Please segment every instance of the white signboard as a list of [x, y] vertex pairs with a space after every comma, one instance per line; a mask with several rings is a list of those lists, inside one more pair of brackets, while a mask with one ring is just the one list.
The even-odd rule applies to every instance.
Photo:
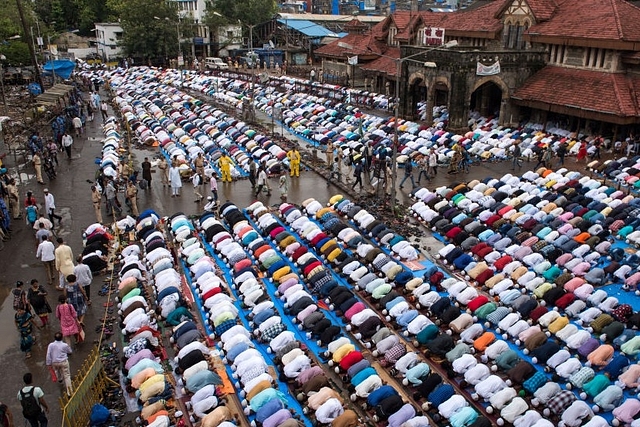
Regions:
[[351, 65], [357, 65], [358, 63], [358, 57], [356, 54], [356, 56], [348, 58], [348, 64]]
[[177, 59], [178, 61], [178, 66], [184, 66], [184, 59], [183, 55], [179, 55]]
[[488, 76], [500, 74], [501, 70], [499, 61], [496, 61], [495, 63], [489, 66], [484, 65], [479, 62], [477, 62], [476, 73], [476, 75], [481, 76]]
[[445, 34], [445, 28], [427, 27], [424, 31], [423, 45], [434, 46], [439, 46], [444, 44]]

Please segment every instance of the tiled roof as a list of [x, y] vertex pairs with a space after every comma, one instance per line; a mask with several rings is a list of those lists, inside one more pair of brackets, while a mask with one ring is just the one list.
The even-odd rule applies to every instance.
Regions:
[[524, 85], [515, 91], [513, 95], [514, 99], [568, 107], [625, 117], [631, 117], [640, 116], [638, 105], [640, 90], [640, 78], [623, 74], [571, 69], [562, 67], [547, 66], [526, 81]]
[[503, 23], [495, 16], [504, 2], [496, 0], [473, 8], [447, 13], [424, 11], [418, 13], [407, 11], [397, 11], [386, 20], [373, 27], [371, 32], [378, 38], [384, 37], [390, 24], [398, 28], [397, 38], [401, 40], [408, 40], [415, 29], [421, 26], [444, 28], [446, 32], [460, 34], [467, 32], [487, 32], [492, 34], [503, 29]]
[[557, 8], [557, 3], [553, 0], [525, 0], [535, 17], [538, 22], [545, 21], [551, 19], [554, 13]]
[[[539, 22], [546, 21], [552, 18], [558, 6], [555, 0], [525, 0], [530, 9], [534, 16], [536, 21]], [[502, 4], [496, 14], [496, 18], [501, 18], [503, 14], [509, 7], [513, 2], [510, 0], [505, 0]]]
[[373, 71], [378, 72], [385, 73], [390, 76], [397, 76], [397, 61], [392, 58], [400, 58], [400, 48], [390, 48], [385, 53], [385, 57], [380, 57], [366, 64], [360, 66], [361, 69], [367, 71]]
[[[438, 18], [431, 15], [444, 15], [441, 23], [436, 22], [431, 26], [438, 26], [443, 27], [447, 30], [459, 33], [468, 32], [489, 32], [493, 33], [502, 30], [503, 26], [501, 20], [495, 17], [496, 13], [502, 5], [503, 1], [496, 0], [487, 4], [467, 10], [460, 10], [456, 12], [448, 13], [423, 12], [423, 18], [427, 17], [430, 19]], [[425, 20], [428, 26], [431, 23], [427, 20]]]
[[[374, 39], [371, 34], [349, 34], [342, 38], [319, 48], [314, 51], [315, 54], [320, 56], [343, 57], [346, 55], [352, 56], [358, 54], [382, 54], [384, 51], [384, 44]], [[344, 44], [352, 46], [352, 49], [340, 46]]]
[[[640, 9], [624, 0], [560, 0], [551, 19], [535, 24], [527, 31], [530, 36], [547, 36], [598, 40], [625, 41], [640, 41], [640, 25], [636, 24], [640, 21]], [[534, 4], [552, 1], [550, 0], [534, 0]]]

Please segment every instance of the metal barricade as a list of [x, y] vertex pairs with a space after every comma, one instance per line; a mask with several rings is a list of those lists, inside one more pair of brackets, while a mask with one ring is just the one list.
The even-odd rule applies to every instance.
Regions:
[[88, 426], [93, 405], [102, 401], [109, 385], [112, 384], [119, 385], [109, 378], [104, 371], [98, 346], [94, 348], [87, 357], [78, 371], [78, 375], [72, 380], [73, 392], [71, 396], [64, 395], [59, 399], [62, 412], [62, 423], [63, 427], [75, 427]]

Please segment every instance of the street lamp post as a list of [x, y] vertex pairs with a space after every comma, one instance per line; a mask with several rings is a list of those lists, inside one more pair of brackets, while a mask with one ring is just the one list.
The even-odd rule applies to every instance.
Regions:
[[4, 115], [8, 114], [8, 109], [6, 99], [4, 83], [4, 71], [3, 66], [6, 59], [5, 55], [0, 55], [0, 83], [1, 89], [2, 99], [4, 110]]
[[[35, 79], [37, 83], [41, 86], [41, 90], [44, 91], [44, 86], [39, 68], [36, 57], [35, 50], [32, 44], [28, 43], [32, 64], [34, 67]], [[22, 0], [16, 0], [17, 7], [23, 30], [23, 34], [28, 34], [28, 29], [23, 10]]]
[[[399, 140], [398, 130], [399, 122], [399, 115], [400, 93], [399, 88], [402, 75], [402, 66], [405, 61], [410, 60], [415, 57], [427, 54], [432, 51], [442, 49], [447, 49], [458, 45], [458, 40], [452, 40], [442, 45], [433, 47], [405, 57], [397, 58], [382, 54], [377, 54], [377, 56], [384, 57], [396, 61], [396, 81], [394, 93], [395, 100], [394, 109], [394, 140], [392, 146], [392, 169], [391, 178], [392, 182], [391, 191], [391, 200], [390, 204], [392, 213], [395, 217], [396, 186], [397, 182], [397, 159]], [[351, 50], [356, 50], [351, 44], [339, 42], [337, 46]], [[431, 62], [425, 62], [425, 66], [431, 68], [436, 65]]]
[[396, 62], [397, 67], [396, 70], [395, 100], [394, 116], [394, 140], [392, 148], [392, 174], [391, 203], [392, 216], [395, 215], [396, 190], [397, 178], [397, 157], [399, 141], [398, 126], [399, 128], [399, 114], [400, 94], [399, 88], [402, 75], [402, 65], [405, 61], [420, 55], [426, 54], [432, 51], [440, 49], [447, 49], [458, 45], [458, 40], [451, 40], [443, 45], [434, 47], [421, 52], [403, 58], [399, 58]]

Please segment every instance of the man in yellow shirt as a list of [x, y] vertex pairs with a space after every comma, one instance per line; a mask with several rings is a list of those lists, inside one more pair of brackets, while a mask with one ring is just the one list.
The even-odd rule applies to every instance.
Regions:
[[218, 161], [221, 173], [222, 177], [221, 176], [222, 182], [227, 182], [225, 181], [232, 182], [230, 170], [231, 168], [231, 158], [225, 153], [224, 152]]
[[301, 157], [297, 147], [294, 146], [287, 154], [287, 158], [289, 159], [290, 163], [290, 176], [294, 176], [299, 177], [299, 173], [300, 163]]

